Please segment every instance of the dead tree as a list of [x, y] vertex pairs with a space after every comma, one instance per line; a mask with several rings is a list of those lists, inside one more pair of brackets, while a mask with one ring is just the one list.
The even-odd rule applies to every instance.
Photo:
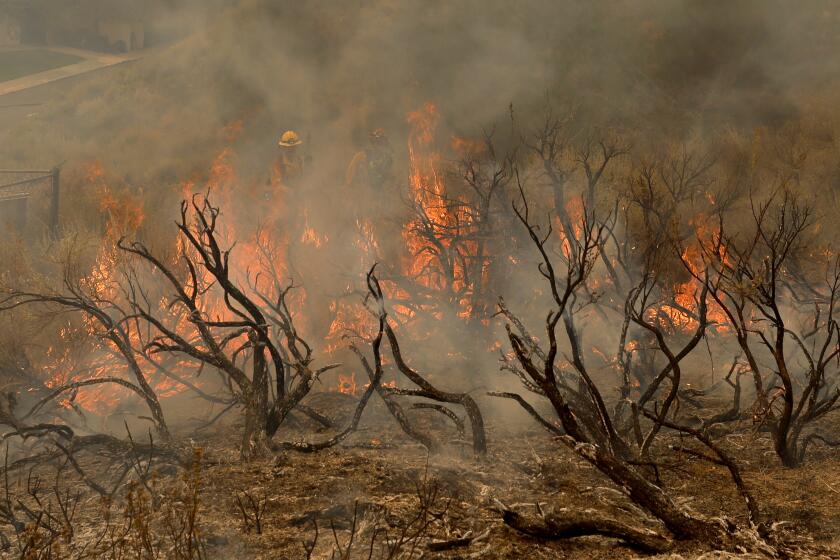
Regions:
[[462, 181], [468, 188], [470, 202], [465, 211], [469, 234], [464, 235], [459, 244], [465, 248], [460, 259], [466, 298], [466, 304], [471, 320], [485, 320], [492, 312], [492, 298], [488, 297], [499, 276], [505, 272], [494, 255], [505, 254], [507, 247], [505, 216], [500, 212], [507, 189], [514, 176], [513, 167], [516, 154], [499, 155], [491, 134], [485, 134], [482, 152], [463, 158], [459, 165]]
[[[597, 205], [596, 195], [602, 184], [605, 172], [620, 158], [629, 152], [627, 147], [605, 135], [599, 138], [590, 137], [582, 138], [572, 130], [574, 126], [574, 115], [560, 117], [549, 111], [540, 127], [527, 138], [522, 138], [522, 143], [537, 159], [542, 172], [551, 189], [553, 209], [559, 223], [559, 228], [567, 243], [575, 243], [577, 238], [575, 230], [578, 225], [579, 217], [570, 212], [569, 205], [575, 197], [579, 197], [579, 209], [584, 207], [594, 210]], [[612, 281], [619, 286], [621, 281], [611, 261], [603, 257], [603, 263]], [[584, 184], [581, 190], [574, 189], [573, 177], [579, 173], [583, 174]], [[610, 239], [606, 234], [600, 241], [605, 245]], [[601, 252], [602, 257], [607, 253]]]
[[[630, 394], [638, 389], [646, 392], [658, 375], [656, 356], [665, 358], [653, 333], [631, 317], [625, 308], [627, 293], [645, 273], [646, 263], [652, 259], [663, 261], [669, 258], [679, 264], [669, 245], [695, 233], [689, 223], [679, 223], [685, 205], [693, 205], [711, 185], [710, 171], [715, 161], [711, 154], [693, 151], [684, 145], [674, 153], [636, 165], [627, 178], [627, 188], [617, 196], [611, 206], [602, 193], [611, 187], [604, 176], [631, 153], [625, 144], [608, 133], [595, 136], [577, 130], [573, 116], [559, 117], [549, 112], [540, 128], [521, 141], [537, 159], [541, 179], [549, 184], [552, 196], [552, 207], [557, 223], [558, 234], [569, 249], [575, 250], [583, 215], [588, 210], [589, 220], [597, 223], [601, 233], [595, 266], [602, 277], [595, 288], [583, 282], [581, 292], [604, 321], [620, 320], [622, 324], [617, 352], [612, 364], [622, 376], [621, 396], [616, 409], [618, 426], [626, 428], [624, 406]], [[695, 320], [693, 310], [682, 308], [671, 295], [668, 306]], [[656, 318], [667, 323], [671, 318], [666, 314]], [[668, 299], [666, 291], [658, 290], [657, 296]], [[561, 252], [557, 257], [561, 262], [565, 255]]]
[[[751, 372], [756, 395], [753, 420], [766, 426], [772, 435], [776, 453], [784, 466], [795, 467], [801, 465], [809, 444], [816, 440], [829, 441], [815, 432], [805, 433], [807, 426], [836, 408], [840, 399], [840, 375], [835, 361], [840, 354], [840, 328], [837, 321], [837, 308], [840, 295], [840, 258], [806, 255], [808, 229], [814, 224], [813, 210], [782, 186], [761, 202], [750, 199], [750, 223], [741, 234], [729, 231], [719, 215], [719, 236], [703, 244], [704, 257], [715, 275], [709, 294], [725, 312]], [[813, 268], [802, 257], [815, 264], [818, 271], [809, 275], [795, 272]], [[763, 366], [766, 357], [770, 358], [772, 368]], [[798, 327], [796, 318], [802, 319]]]
[[[250, 293], [244, 281], [236, 277], [231, 261], [231, 249], [223, 249], [220, 244], [218, 228], [219, 209], [211, 205], [206, 197], [194, 197], [191, 201], [182, 203], [178, 229], [188, 248], [180, 258], [185, 275], [159, 258], [140, 242], [118, 244], [121, 249], [135, 256], [166, 282], [172, 293], [168, 304], [169, 318], [161, 316], [145, 296], [140, 282], [135, 279], [129, 292], [132, 314], [152, 326], [153, 334], [143, 347], [151, 355], [163, 353], [181, 355], [219, 371], [246, 413], [241, 450], [243, 457], [251, 457], [268, 450], [268, 440], [277, 430], [291, 410], [299, 404], [322, 373], [337, 366], [313, 367], [313, 351], [296, 330], [286, 300], [289, 287], [275, 293], [273, 302]], [[171, 314], [183, 314], [191, 327], [188, 335], [172, 324]], [[211, 294], [221, 303], [219, 311], [207, 310], [206, 303]]]
[[20, 288], [8, 288], [0, 303], [0, 312], [27, 305], [51, 305], [60, 309], [79, 312], [88, 318], [88, 324], [93, 327], [92, 335], [102, 341], [105, 349], [119, 357], [134, 380], [113, 376], [102, 376], [72, 381], [56, 387], [51, 387], [29, 414], [37, 412], [44, 404], [85, 387], [104, 384], [115, 384], [130, 390], [139, 396], [148, 408], [159, 436], [168, 442], [170, 435], [158, 397], [148, 380], [148, 372], [143, 359], [136, 347], [136, 327], [131, 312], [120, 298], [121, 293], [110, 296], [95, 288], [85, 286], [83, 282], [73, 280], [70, 273], [65, 269], [63, 280], [63, 291], [40, 293], [28, 291]]
[[408, 250], [412, 263], [421, 263], [421, 267], [402, 277], [386, 278], [397, 282], [410, 294], [415, 303], [440, 311], [441, 294], [447, 303], [446, 310], [457, 311], [459, 316], [473, 320], [485, 319], [491, 312], [492, 304], [488, 299], [488, 291], [496, 262], [494, 246], [500, 238], [499, 221], [500, 200], [512, 178], [513, 156], [497, 154], [492, 134], [484, 135], [480, 151], [467, 155], [445, 174], [454, 180], [446, 182], [448, 189], [440, 192], [427, 185], [420, 185], [421, 190], [410, 202], [411, 218], [407, 225]]
[[683, 333], [690, 340], [689, 353], [705, 337], [715, 334], [715, 325], [700, 317], [702, 280], [691, 282], [693, 275], [704, 276], [693, 254], [685, 251], [686, 241], [705, 233], [707, 215], [713, 211], [723, 211], [730, 202], [724, 188], [712, 193], [714, 157], [710, 153], [693, 151], [686, 146], [681, 146], [672, 153], [666, 150], [664, 156], [636, 163], [626, 179], [626, 186], [610, 215], [603, 219], [596, 213], [593, 217], [605, 226], [605, 239], [600, 249], [600, 262], [605, 264], [601, 276], [609, 280], [599, 282], [600, 297], [595, 302], [597, 308], [605, 310], [604, 317], [615, 315], [623, 322], [613, 364], [621, 376], [620, 397], [615, 408], [616, 424], [622, 432], [632, 429], [629, 407], [632, 393], [640, 392], [646, 403], [662, 384], [662, 367], [669, 376], [673, 367], [661, 344], [667, 335]]
[[[438, 447], [432, 438], [415, 430], [411, 425], [395, 396], [406, 396], [419, 397], [439, 403], [459, 405], [464, 409], [470, 421], [473, 449], [476, 456], [485, 456], [487, 449], [486, 436], [483, 417], [475, 399], [467, 393], [459, 393], [440, 390], [415, 369], [410, 366], [404, 359], [397, 335], [388, 321], [384, 294], [377, 278], [372, 269], [368, 276], [368, 287], [371, 298], [375, 303], [379, 319], [380, 331], [373, 344], [374, 356], [374, 367], [356, 347], [352, 348], [359, 358], [370, 379], [370, 387], [376, 389], [390, 411], [407, 435], [432, 451]], [[387, 387], [378, 382], [381, 377], [382, 360], [379, 342], [383, 331], [388, 340], [394, 364], [401, 373], [418, 388], [414, 389]], [[445, 408], [449, 413], [443, 412], [451, 418], [454, 414], [450, 409]]]
[[[88, 386], [112, 383], [129, 389], [144, 398], [161, 439], [170, 440], [160, 403], [148, 378], [151, 372], [166, 375], [205, 399], [225, 405], [223, 412], [237, 406], [244, 408], [245, 424], [241, 449], [244, 458], [269, 450], [268, 442], [288, 415], [296, 407], [324, 424], [326, 418], [301, 403], [321, 374], [337, 366], [333, 364], [315, 368], [313, 350], [296, 329], [287, 298], [293, 286], [282, 284], [276, 270], [264, 270], [261, 276], [271, 279], [270, 288], [232, 266], [231, 251], [220, 246], [219, 210], [204, 197], [196, 197], [182, 204], [178, 227], [183, 249], [176, 261], [156, 255], [144, 243], [121, 240], [116, 245], [127, 258], [107, 289], [86, 289], [82, 282], [73, 282], [66, 272], [63, 292], [37, 293], [12, 288], [0, 302], [0, 311], [37, 303], [82, 312], [111, 352], [121, 357], [134, 379], [126, 379], [109, 373], [51, 388], [21, 420], [14, 418], [6, 423], [19, 431], [24, 420], [38, 413], [46, 403]], [[205, 369], [217, 372], [230, 396], [219, 397], [202, 390], [195, 377]], [[167, 357], [180, 368], [176, 370], [168, 365]]]
[[[656, 276], [649, 269], [628, 298], [627, 312], [631, 320], [655, 335], [660, 350], [667, 358], [667, 364], [657, 378], [657, 386], [667, 379], [672, 383], [657, 411], [634, 402], [637, 418], [636, 441], [624, 438], [616, 428], [601, 392], [590, 376], [580, 345], [581, 327], [575, 322], [582, 303], [583, 286], [596, 263], [605, 227], [594, 219], [589, 211], [584, 212], [576, 242], [564, 245], [564, 271], [556, 270], [551, 254], [552, 228], [542, 230], [533, 222], [525, 195], [521, 189], [522, 203], [514, 208], [541, 257], [539, 271], [549, 286], [554, 308], [547, 314], [545, 322], [546, 347], [540, 347], [532, 337], [530, 341], [514, 321], [507, 329], [509, 340], [519, 366], [531, 386], [535, 386], [548, 401], [557, 417], [557, 423], [541, 417], [534, 407], [525, 407], [530, 415], [538, 418], [562, 442], [624, 490], [632, 501], [661, 521], [673, 537], [680, 540], [697, 540], [723, 547], [731, 547], [738, 540], [734, 524], [726, 525], [690, 512], [679, 505], [651, 469], [655, 464], [650, 455], [651, 444], [664, 427], [690, 435], [712, 454], [696, 452], [710, 461], [726, 467], [744, 499], [753, 528], [759, 523], [757, 506], [742, 481], [737, 467], [726, 452], [701, 432], [680, 426], [668, 417], [680, 386], [679, 364], [693, 348], [691, 339], [681, 348], [672, 348], [665, 338], [659, 323], [651, 318], [650, 311], [657, 288]], [[640, 547], [668, 546], [660, 540], [640, 542], [640, 531], [616, 520], [600, 523], [601, 517], [588, 516], [591, 522], [583, 524], [571, 520], [545, 519], [541, 524], [541, 534], [556, 528], [563, 534], [601, 534], [619, 537]], [[557, 361], [562, 346], [568, 349], [568, 359], [579, 381], [579, 391], [570, 394], [565, 388], [569, 383], [558, 372]], [[512, 527], [533, 533], [533, 524], [517, 516], [505, 515]], [[693, 338], [701, 337], [705, 328], [704, 293], [700, 300], [700, 324]], [[646, 436], [642, 431], [642, 418], [650, 424]], [[564, 342], [559, 332], [560, 320], [563, 324]]]
[[[346, 438], [357, 429], [363, 412], [374, 392], [382, 390], [383, 368], [380, 349], [387, 319], [387, 314], [382, 304], [378, 300], [378, 327], [377, 332], [371, 343], [374, 359], [374, 365], [372, 369], [362, 353], [354, 345], [353, 349], [357, 354], [362, 362], [363, 366], [367, 368], [370, 375], [370, 381], [367, 387], [355, 409], [353, 417], [347, 427], [335, 435], [324, 441], [315, 443], [303, 442], [289, 442], [272, 445], [274, 449], [292, 449], [305, 452], [314, 452], [335, 446]], [[368, 271], [366, 279], [369, 290], [381, 292], [374, 275], [375, 266]]]
[[[22, 558], [87, 558], [157, 557], [166, 549], [168, 557], [200, 560], [206, 558], [204, 539], [198, 526], [201, 449], [196, 449], [175, 464], [185, 467], [182, 483], [168, 488], [158, 485], [161, 479], [157, 468], [171, 459], [171, 451], [156, 447], [150, 433], [149, 444], [136, 443], [129, 433], [128, 442], [105, 436], [78, 436], [62, 431], [36, 433], [32, 431], [17, 434], [24, 438], [35, 438], [54, 453], [32, 460], [25, 458], [10, 464], [8, 440], [0, 485], [0, 524], [11, 527], [14, 537], [11, 544], [7, 538], [4, 548], [14, 543]], [[101, 506], [100, 516], [78, 516], [85, 507], [90, 508], [93, 502]], [[82, 453], [96, 455], [95, 469], [82, 457]], [[101, 499], [92, 502], [88, 497], [97, 493]], [[114, 515], [116, 506], [122, 508], [122, 515]], [[90, 518], [96, 522], [96, 528], [89, 526]]]
[[[708, 326], [708, 280], [704, 284], [695, 300], [697, 325], [693, 333], [676, 348], [668, 341], [668, 323], [663, 319], [662, 300], [651, 296], [659, 289], [654, 265], [649, 264], [641, 281], [630, 293], [628, 297], [627, 313], [631, 320], [653, 336], [656, 342], [656, 350], [666, 358], [665, 365], [651, 381], [638, 399], [632, 403], [634, 433], [640, 456], [648, 461], [651, 445], [678, 401], [682, 386], [682, 370], [681, 363], [697, 346], [704, 336]], [[641, 436], [639, 413], [648, 416], [648, 405], [655, 398], [666, 379], [670, 386], [661, 401], [656, 403], [654, 421], [646, 435]], [[751, 518], [755, 519], [757, 512], [750, 509]], [[751, 498], [744, 494], [749, 506]]]

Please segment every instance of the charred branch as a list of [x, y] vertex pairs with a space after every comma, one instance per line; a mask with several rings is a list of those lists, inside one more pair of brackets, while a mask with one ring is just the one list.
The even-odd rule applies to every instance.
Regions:
[[[336, 445], [345, 439], [356, 430], [361, 419], [362, 414], [372, 395], [381, 386], [383, 371], [380, 348], [387, 319], [387, 314], [380, 300], [377, 334], [371, 344], [374, 358], [374, 370], [367, 388], [360, 399], [350, 423], [345, 429], [327, 440], [318, 443], [298, 442], [286, 442], [273, 445], [273, 449], [278, 450], [290, 449], [305, 452], [316, 452]], [[372, 293], [381, 295], [374, 273], [375, 266], [367, 274], [367, 283]]]
[[505, 524], [517, 531], [540, 539], [556, 540], [595, 535], [618, 539], [630, 547], [647, 553], [663, 553], [674, 547], [673, 541], [652, 531], [626, 523], [593, 510], [587, 510], [576, 512], [566, 510], [561, 512], [547, 514], [540, 517], [529, 517], [505, 507], [502, 511], [502, 518]]

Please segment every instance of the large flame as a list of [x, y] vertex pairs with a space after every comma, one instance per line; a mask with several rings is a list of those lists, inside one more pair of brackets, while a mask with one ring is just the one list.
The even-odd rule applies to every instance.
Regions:
[[[714, 246], [718, 240], [720, 233], [716, 225], [710, 221], [705, 214], [699, 213], [692, 219], [691, 224], [695, 232], [695, 239], [684, 248], [680, 258], [690, 271], [690, 278], [684, 282], [678, 283], [674, 286], [674, 306], [668, 305], [662, 305], [659, 311], [667, 317], [676, 329], [687, 332], [695, 330], [699, 324], [697, 319], [698, 305], [703, 289], [703, 283], [700, 279], [703, 275], [704, 260], [703, 255], [703, 246]], [[725, 312], [708, 294], [706, 298], [707, 310], [707, 317], [711, 330], [718, 333], [728, 332], [728, 318]], [[718, 256], [726, 261], [727, 257], [723, 248], [723, 253]], [[709, 195], [710, 202], [714, 205], [714, 199]]]
[[[222, 136], [228, 143], [210, 163], [206, 181], [185, 181], [180, 187], [182, 197], [189, 200], [196, 194], [210, 193], [214, 201], [227, 212], [227, 219], [219, 221], [219, 241], [229, 246], [235, 245], [233, 279], [246, 291], [256, 289], [269, 297], [276, 296], [274, 279], [289, 280], [288, 254], [291, 242], [317, 250], [329, 243], [329, 235], [314, 228], [308, 209], [303, 209], [301, 231], [287, 231], [278, 217], [287, 203], [282, 185], [271, 184], [271, 204], [259, 204], [266, 209], [258, 228], [251, 221], [234, 219], [247, 197], [242, 193], [261, 192], [260, 187], [243, 185], [235, 169], [236, 154], [232, 145], [244, 129], [241, 120], [224, 127]], [[454, 200], [448, 195], [442, 171], [444, 159], [434, 143], [440, 116], [434, 104], [427, 103], [407, 116], [411, 129], [408, 140], [410, 195], [422, 216], [403, 226], [402, 234], [406, 250], [400, 268], [405, 279], [445, 295], [459, 294], [454, 303], [460, 307], [459, 314], [465, 317], [471, 313], [466, 275], [460, 262], [451, 271], [445, 270], [439, 257], [430, 250], [430, 235], [448, 249], [455, 238], [470, 233], [474, 221], [467, 204]], [[105, 168], [94, 162], [85, 169], [86, 180], [98, 190], [105, 230], [95, 262], [82, 281], [85, 289], [101, 298], [118, 298], [120, 259], [125, 257], [116, 245], [121, 236], [134, 237], [144, 225], [143, 205], [139, 197], [109, 187]], [[49, 386], [54, 387], [74, 380], [114, 376], [133, 381], [127, 367], [110, 343], [96, 337], [97, 325], [87, 318], [79, 329], [69, 324], [61, 333], [63, 343], [48, 351]], [[332, 320], [322, 346], [329, 353], [346, 347], [347, 334], [365, 339], [374, 335], [377, 321], [357, 296], [334, 299], [330, 306]], [[101, 414], [112, 412], [127, 395], [126, 390], [112, 383], [87, 387], [67, 401]], [[376, 224], [364, 215], [358, 217], [352, 244], [358, 255], [358, 269], [363, 270], [382, 259]], [[383, 279], [382, 286], [389, 300], [395, 329], [416, 315], [417, 304], [399, 282]], [[206, 316], [220, 320], [233, 318], [219, 290], [213, 288], [210, 274], [199, 269], [199, 282], [209, 287], [199, 298], [200, 309]], [[155, 312], [187, 340], [197, 340], [193, 325], [180, 306], [171, 306], [168, 296], [160, 296]], [[146, 373], [160, 398], [183, 392], [184, 386], [152, 370]], [[306, 290], [300, 286], [291, 295], [290, 308], [299, 331], [307, 333], [305, 310]], [[76, 366], [92, 354], [72, 350], [84, 336], [96, 341], [95, 362], [83, 375]], [[180, 235], [174, 238], [170, 264], [177, 270], [184, 257], [197, 257]], [[449, 148], [460, 154], [480, 155], [484, 147], [480, 142], [454, 137]], [[186, 359], [167, 364], [175, 373], [194, 382], [198, 364]], [[356, 393], [355, 373], [339, 378], [338, 391]], [[458, 251], [475, 251], [475, 243], [461, 240]], [[130, 333], [137, 348], [143, 346], [137, 332]], [[439, 310], [430, 309], [430, 316], [441, 318]], [[477, 281], [483, 281], [487, 267], [481, 270]], [[354, 294], [354, 286], [348, 286], [347, 294]], [[255, 206], [249, 198], [245, 206]]]
[[[439, 172], [442, 156], [435, 150], [434, 137], [439, 118], [437, 108], [431, 103], [426, 103], [424, 106], [408, 115], [408, 122], [412, 126], [408, 142], [410, 195], [417, 206], [426, 214], [434, 231], [440, 231], [452, 221], [446, 203], [446, 191], [443, 179]], [[433, 254], [428, 250], [427, 241], [418, 233], [417, 228], [422, 227], [423, 223], [413, 222], [404, 227], [403, 235], [408, 251], [403, 266], [403, 273], [408, 277], [427, 287], [439, 289], [445, 287], [445, 279]]]
[[[107, 174], [101, 163], [93, 162], [84, 167], [84, 178], [98, 194], [100, 209], [105, 219], [103, 235], [94, 260], [88, 271], [79, 280], [80, 287], [92, 299], [103, 303], [120, 301], [119, 283], [121, 279], [119, 269], [123, 255], [116, 245], [121, 237], [135, 235], [145, 219], [142, 201], [136, 196], [124, 190], [115, 189], [109, 184]], [[93, 318], [85, 315], [79, 322], [69, 321], [59, 331], [60, 344], [48, 349], [45, 367], [48, 377], [45, 386], [55, 388], [82, 380], [115, 377], [133, 381], [129, 369], [113, 342], [101, 336], [102, 326]], [[80, 391], [72, 391], [58, 403], [68, 406], [75, 404], [83, 409], [105, 415], [116, 409], [121, 400], [129, 395], [129, 389], [108, 383], [89, 386]], [[150, 384], [159, 397], [165, 398], [181, 391], [183, 387], [157, 372], [150, 372], [148, 376]], [[138, 348], [142, 345], [138, 332], [128, 323], [124, 323], [132, 346]], [[161, 302], [162, 309], [166, 307], [165, 302]]]
[[[434, 143], [440, 116], [435, 104], [427, 103], [407, 116], [411, 128], [408, 141], [410, 195], [420, 215], [405, 226], [403, 233], [407, 251], [403, 266], [403, 275], [424, 287], [461, 295], [460, 299], [456, 302], [460, 307], [459, 315], [466, 318], [472, 314], [470, 294], [475, 287], [469, 283], [483, 282], [486, 271], [484, 265], [477, 278], [468, 281], [464, 263], [477, 259], [477, 243], [469, 239], [475, 225], [475, 217], [468, 201], [452, 197], [447, 192], [442, 167], [444, 159]], [[475, 155], [483, 152], [483, 146], [478, 142], [455, 137], [452, 142], [452, 147], [466, 157], [470, 154]], [[451, 270], [445, 270], [440, 254], [442, 250], [460, 253], [460, 258], [450, 259]], [[459, 246], [452, 247], [456, 239]]]

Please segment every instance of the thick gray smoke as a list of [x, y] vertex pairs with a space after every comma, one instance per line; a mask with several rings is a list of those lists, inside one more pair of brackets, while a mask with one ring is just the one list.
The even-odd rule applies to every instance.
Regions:
[[352, 2], [273, 2], [249, 0], [238, 3], [156, 3], [147, 10], [160, 27], [197, 30], [193, 36], [143, 60], [81, 83], [6, 137], [3, 161], [51, 162], [87, 158], [107, 159], [135, 180], [158, 179], [198, 169], [219, 139], [220, 124], [243, 117], [263, 126], [266, 139], [291, 126], [308, 130], [319, 145], [348, 138], [360, 141], [371, 126], [401, 127], [406, 112], [427, 100], [436, 101], [453, 127], [472, 133], [504, 116], [511, 101], [524, 113], [544, 106], [547, 97], [579, 108], [596, 123], [611, 122], [655, 132], [732, 125], [743, 127], [779, 124], [796, 113], [796, 95], [836, 74], [835, 40], [839, 23], [830, 2], [815, 1], [793, 5], [786, 2], [608, 1], [591, 3], [526, 0], [512, 8], [508, 2], [398, 2], [379, 0]]
[[[88, 219], [83, 207], [95, 196], [72, 169], [98, 160], [109, 175], [145, 201], [147, 219], [143, 235], [151, 237], [170, 225], [186, 179], [202, 184], [215, 157], [226, 145], [232, 148], [232, 164], [243, 187], [266, 182], [281, 132], [294, 128], [305, 141], [303, 151], [311, 160], [306, 181], [311, 198], [320, 202], [309, 217], [312, 226], [340, 240], [346, 232], [348, 199], [360, 206], [376, 204], [377, 193], [349, 193], [342, 184], [349, 161], [365, 145], [370, 129], [385, 128], [395, 154], [395, 189], [406, 192], [408, 112], [432, 101], [441, 113], [438, 143], [444, 153], [453, 135], [475, 137], [494, 129], [501, 149], [510, 147], [543, 115], [546, 105], [575, 111], [579, 128], [618, 131], [629, 144], [641, 146], [716, 135], [724, 131], [779, 127], [797, 118], [812, 89], [837, 75], [836, 39], [840, 30], [840, 14], [830, 2], [656, 0], [587, 2], [526, 0], [513, 4], [502, 0], [425, 1], [361, 0], [352, 2], [244, 0], [240, 2], [157, 3], [151, 16], [158, 26], [190, 32], [183, 38], [152, 51], [144, 59], [112, 68], [77, 83], [10, 131], [0, 131], [0, 158], [5, 166], [48, 166], [66, 160], [68, 188], [78, 188], [79, 196], [69, 198], [62, 212], [67, 224]], [[347, 287], [347, 278], [331, 271], [365, 272], [348, 254], [350, 242], [343, 238], [309, 267], [323, 271], [322, 294], [338, 295]], [[227, 213], [240, 224], [255, 225], [247, 205]], [[405, 211], [397, 196], [388, 217], [396, 219]], [[229, 124], [241, 122], [241, 132], [231, 141]], [[520, 128], [511, 129], [510, 105]]]

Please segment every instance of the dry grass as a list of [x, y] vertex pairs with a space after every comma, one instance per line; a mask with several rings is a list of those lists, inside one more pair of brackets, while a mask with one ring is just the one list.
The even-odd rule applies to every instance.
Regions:
[[[239, 461], [236, 421], [193, 443], [201, 448], [202, 465], [186, 469], [158, 468], [141, 477], [138, 471], [111, 502], [85, 489], [68, 469], [56, 480], [57, 487], [70, 490], [76, 512], [68, 528], [57, 524], [54, 532], [31, 523], [16, 535], [6, 526], [7, 546], [0, 558], [118, 558], [199, 560], [205, 558], [280, 559], [489, 558], [536, 558], [629, 559], [643, 556], [612, 539], [591, 537], [544, 543], [521, 535], [504, 526], [495, 507], [496, 499], [528, 512], [555, 509], [597, 508], [619, 518], [641, 520], [638, 510], [600, 474], [522, 418], [491, 418], [488, 429], [490, 447], [488, 459], [477, 462], [446, 420], [428, 411], [411, 411], [412, 422], [445, 444], [443, 453], [430, 456], [398, 430], [380, 402], [374, 400], [359, 430], [340, 446], [313, 455], [291, 452], [248, 463]], [[840, 552], [840, 511], [836, 506], [840, 488], [840, 463], [836, 450], [816, 447], [802, 469], [781, 468], [764, 437], [746, 433], [728, 437], [726, 444], [743, 467], [745, 479], [760, 500], [764, 513], [782, 524], [784, 534], [804, 547], [800, 558], [833, 558]], [[672, 455], [661, 466], [662, 478], [684, 504], [709, 516], [726, 515], [745, 521], [744, 507], [723, 470], [704, 462]], [[754, 556], [715, 553], [693, 542], [654, 558], [696, 560], [748, 559]], [[352, 413], [354, 398], [326, 392], [315, 399], [339, 419]], [[101, 455], [88, 455], [80, 460], [84, 469], [107, 478], [109, 461]], [[40, 466], [43, 484], [42, 500], [57, 511], [51, 492], [55, 471]], [[33, 506], [25, 494], [28, 479], [23, 472], [12, 484], [13, 494]], [[301, 436], [315, 429], [301, 416], [297, 427]], [[452, 549], [433, 552], [429, 546]], [[823, 420], [830, 426], [836, 417]]]
[[14, 79], [80, 62], [82, 58], [69, 54], [51, 51], [46, 49], [32, 49], [16, 50], [2, 49], [0, 53], [0, 82]]
[[[275, 558], [301, 558], [313, 536], [312, 519], [321, 514], [319, 546], [311, 558], [330, 558], [335, 549], [335, 539], [345, 547], [355, 523], [367, 523], [356, 539], [358, 551], [349, 558], [367, 558], [367, 549], [359, 544], [368, 543], [374, 526], [394, 532], [414, 517], [418, 511], [417, 481], [434, 481], [439, 490], [439, 500], [447, 504], [445, 518], [429, 524], [424, 539], [451, 540], [463, 535], [488, 535], [472, 545], [447, 552], [425, 552], [425, 558], [515, 558], [637, 558], [639, 554], [610, 539], [588, 538], [548, 543], [525, 538], [504, 527], [494, 507], [495, 498], [507, 504], [532, 504], [538, 500], [544, 508], [598, 508], [626, 518], [637, 514], [635, 507], [592, 468], [548, 440], [543, 432], [528, 427], [514, 431], [502, 425], [489, 426], [490, 452], [488, 459], [480, 463], [464, 457], [456, 444], [448, 447], [448, 454], [428, 457], [423, 449], [406, 440], [385, 418], [381, 410], [371, 409], [362, 430], [341, 447], [314, 454], [291, 453], [253, 463], [223, 462], [203, 470], [203, 488], [213, 493], [202, 500], [206, 507], [203, 517], [211, 542], [224, 543], [209, 547], [210, 557]], [[837, 494], [827, 486], [840, 487], [840, 462], [835, 451], [816, 450], [802, 470], [785, 469], [771, 456], [746, 448], [738, 454], [748, 483], [758, 496], [766, 513], [787, 524], [787, 532], [823, 546], [837, 546], [836, 535], [840, 533], [840, 512], [836, 507]], [[664, 480], [689, 506], [708, 515], [730, 515], [745, 521], [743, 507], [724, 471], [708, 464], [676, 457], [663, 471]], [[266, 499], [260, 532], [245, 529], [237, 502], [243, 491]], [[713, 559], [738, 557], [709, 554], [692, 543], [660, 558]], [[234, 458], [235, 453], [222, 433], [205, 442], [210, 456]], [[443, 440], [452, 436], [450, 427], [430, 416], [416, 415], [415, 420]], [[338, 535], [333, 537], [330, 522]]]

